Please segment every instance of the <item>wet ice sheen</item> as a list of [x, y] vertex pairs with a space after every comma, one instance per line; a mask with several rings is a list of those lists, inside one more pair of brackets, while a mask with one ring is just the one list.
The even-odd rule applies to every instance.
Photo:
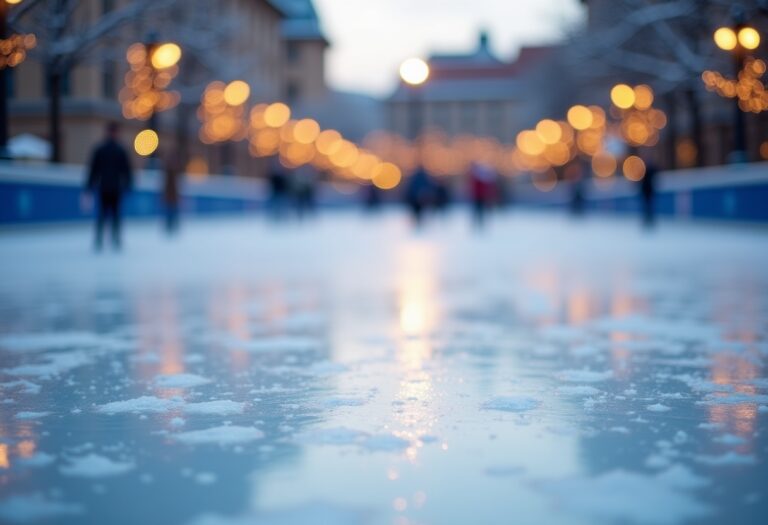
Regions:
[[768, 273], [768, 251], [761, 235], [734, 230], [704, 232], [694, 227], [664, 227], [655, 235], [637, 235], [633, 225], [586, 221], [578, 226], [520, 213], [499, 221], [481, 235], [472, 234], [454, 217], [414, 234], [394, 215], [365, 219], [339, 214], [302, 227], [266, 228], [257, 219], [190, 224], [174, 245], [161, 243], [153, 228], [135, 227], [122, 254], [95, 258], [83, 248], [87, 233], [78, 229], [0, 239], [0, 248], [17, 256], [5, 260], [0, 300], [0, 523], [147, 525], [392, 525], [496, 524], [615, 525], [753, 524], [768, 514], [766, 466], [768, 402]]

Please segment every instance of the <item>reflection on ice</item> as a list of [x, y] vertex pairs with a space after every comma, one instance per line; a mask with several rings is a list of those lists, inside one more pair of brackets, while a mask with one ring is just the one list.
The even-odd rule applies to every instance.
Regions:
[[[0, 294], [0, 522], [152, 524], [166, 525], [299, 524], [413, 524], [492, 523], [614, 524], [745, 523], [768, 512], [766, 456], [768, 300], [767, 256], [750, 233], [728, 232], [729, 250], [712, 254], [711, 241], [684, 229], [642, 238], [619, 226], [583, 225], [583, 231], [546, 219], [519, 216], [475, 238], [448, 218], [442, 229], [413, 235], [394, 217], [381, 217], [382, 239], [372, 239], [358, 221], [339, 216], [304, 230], [260, 231], [260, 244], [248, 244], [250, 223], [190, 226], [187, 239], [173, 248], [157, 245], [148, 231], [117, 261], [93, 260], [73, 247], [59, 265], [28, 268], [9, 260]], [[201, 245], [220, 254], [237, 250], [239, 258], [205, 258], [206, 265], [179, 264], [202, 258]], [[341, 233], [361, 249], [343, 254], [327, 248]], [[94, 269], [92, 281], [70, 281], [71, 274]], [[37, 308], [41, 296], [52, 306]]]

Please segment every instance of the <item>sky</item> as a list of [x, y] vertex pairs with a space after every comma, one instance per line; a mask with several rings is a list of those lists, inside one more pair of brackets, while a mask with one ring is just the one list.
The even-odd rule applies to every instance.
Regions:
[[567, 29], [580, 21], [583, 15], [579, 0], [314, 0], [324, 28], [331, 43], [327, 58], [327, 77], [331, 86], [341, 90], [362, 92], [377, 96], [387, 95], [395, 87], [399, 63], [412, 56], [426, 56], [431, 52], [468, 52], [476, 46], [480, 28], [490, 31], [492, 48], [501, 59], [513, 59], [521, 45], [549, 43], [557, 40]]

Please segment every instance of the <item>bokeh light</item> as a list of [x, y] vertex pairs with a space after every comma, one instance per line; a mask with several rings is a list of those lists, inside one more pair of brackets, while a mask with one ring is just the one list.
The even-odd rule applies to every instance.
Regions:
[[410, 58], [402, 63], [399, 70], [400, 76], [405, 83], [416, 86], [424, 83], [428, 79], [430, 72], [429, 65], [423, 60], [419, 58]]
[[181, 58], [182, 54], [181, 48], [176, 43], [165, 43], [160, 45], [152, 52], [151, 61], [152, 66], [157, 69], [164, 69], [169, 68], [177, 64]]
[[248, 99], [250, 95], [250, 86], [245, 82], [241, 80], [236, 80], [229, 83], [223, 91], [223, 98], [226, 103], [232, 106], [237, 106], [245, 103]]
[[646, 173], [646, 164], [640, 157], [632, 155], [626, 158], [623, 164], [622, 170], [625, 178], [630, 181], [636, 182], [642, 180]]
[[378, 188], [384, 190], [389, 190], [398, 186], [402, 178], [401, 170], [394, 163], [385, 162], [377, 165], [373, 170], [371, 181]]
[[159, 136], [154, 130], [146, 129], [139, 132], [136, 136], [134, 142], [134, 148], [137, 154], [144, 156], [152, 155], [157, 149], [159, 145]]
[[264, 112], [264, 121], [269, 127], [278, 128], [286, 124], [290, 118], [291, 114], [291, 110], [286, 104], [278, 102], [279, 103], [274, 103], [268, 106]]
[[738, 43], [738, 39], [734, 30], [728, 27], [721, 27], [714, 32], [714, 40], [716, 44], [720, 49], [728, 51], [735, 49]]
[[577, 130], [585, 130], [592, 126], [594, 119], [592, 112], [590, 109], [582, 105], [575, 105], [569, 109], [567, 116], [568, 121], [573, 128]]
[[599, 152], [592, 158], [592, 169], [596, 176], [605, 178], [614, 175], [617, 169], [617, 161], [614, 156], [606, 152]]
[[539, 122], [536, 127], [536, 133], [541, 141], [542, 142], [547, 145], [552, 145], [557, 143], [562, 137], [562, 129], [558, 123], [550, 119], [546, 119]]
[[748, 50], [753, 50], [758, 48], [760, 44], [761, 38], [759, 32], [755, 28], [749, 27], [745, 27], [740, 29], [737, 36], [738, 42], [742, 47]]
[[615, 106], [621, 109], [630, 109], [635, 103], [635, 91], [629, 86], [625, 84], [617, 84], [611, 91], [611, 100]]

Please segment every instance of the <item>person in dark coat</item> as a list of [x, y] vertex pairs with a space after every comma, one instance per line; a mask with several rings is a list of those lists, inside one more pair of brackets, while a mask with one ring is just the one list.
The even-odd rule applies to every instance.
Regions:
[[90, 164], [86, 186], [87, 191], [94, 193], [98, 198], [98, 209], [96, 221], [95, 246], [97, 250], [101, 249], [103, 242], [103, 231], [106, 222], [110, 221], [112, 242], [114, 249], [119, 249], [121, 241], [121, 205], [124, 194], [132, 188], [132, 170], [128, 154], [118, 141], [119, 127], [117, 123], [112, 122], [107, 125], [107, 138], [95, 148]]
[[650, 159], [646, 158], [646, 171], [644, 176], [640, 182], [640, 193], [642, 202], [643, 218], [643, 224], [646, 229], [651, 229], [655, 226], [656, 220], [655, 198], [656, 196], [656, 178], [658, 169]]
[[178, 231], [179, 225], [180, 184], [182, 170], [180, 156], [176, 153], [170, 153], [165, 159], [163, 166], [163, 179], [162, 196], [164, 211], [164, 222], [165, 230], [168, 235], [173, 235]]

